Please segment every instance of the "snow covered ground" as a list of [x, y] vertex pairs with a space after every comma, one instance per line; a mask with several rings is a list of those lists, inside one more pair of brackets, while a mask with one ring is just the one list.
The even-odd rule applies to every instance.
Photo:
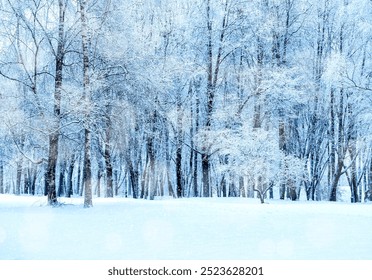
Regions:
[[69, 260], [74, 259], [94, 260], [107, 259], [155, 260], [238, 259], [284, 259], [289, 260], [348, 259], [372, 259], [372, 204], [350, 204], [344, 203], [271, 201], [267, 204], [261, 205], [258, 200], [238, 198], [182, 199], [177, 200], [169, 199], [150, 201], [120, 198], [108, 199], [94, 199], [94, 207], [89, 209], [82, 208], [82, 198], [63, 199], [65, 206], [54, 208], [46, 206], [46, 197], [35, 197], [0, 195], [0, 260], [27, 259]]

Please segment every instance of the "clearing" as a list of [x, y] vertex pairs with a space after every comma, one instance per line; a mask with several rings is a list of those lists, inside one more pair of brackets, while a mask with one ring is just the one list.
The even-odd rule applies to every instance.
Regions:
[[235, 259], [276, 260], [280, 259], [291, 260], [299, 259], [304, 260], [353, 260], [372, 259], [372, 204], [357, 204], [301, 201], [297, 202], [272, 200], [262, 206], [258, 199], [234, 198], [221, 198], [161, 199], [153, 201], [118, 198], [94, 198], [94, 208], [83, 209], [83, 198], [62, 198], [63, 206], [54, 208], [46, 206], [46, 197], [0, 195], [0, 259], [7, 260], [21, 259], [26, 260], [112, 260], [208, 260]]

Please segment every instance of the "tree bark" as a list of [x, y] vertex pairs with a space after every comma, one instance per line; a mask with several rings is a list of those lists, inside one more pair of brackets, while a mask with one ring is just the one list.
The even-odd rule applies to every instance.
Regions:
[[70, 198], [72, 194], [73, 196], [73, 173], [75, 162], [75, 160], [74, 155], [73, 155], [69, 163], [67, 174], [66, 191], [66, 197]]
[[210, 195], [210, 190], [209, 185], [210, 175], [209, 177], [210, 171], [210, 158], [209, 154], [205, 153], [202, 153], [202, 172], [203, 190], [203, 197], [209, 197]]
[[[286, 134], [285, 130], [285, 126], [283, 114], [282, 110], [280, 110], [279, 115], [279, 147], [282, 152], [283, 152], [284, 156], [287, 156]], [[284, 177], [280, 187], [280, 199], [283, 200], [285, 199], [286, 184], [285, 182], [287, 179], [287, 173], [286, 171], [287, 167], [286, 158], [282, 163], [282, 170], [284, 174]]]
[[58, 193], [58, 197], [65, 195], [65, 184], [64, 175], [66, 167], [66, 164], [63, 160], [60, 165], [59, 174], [59, 180]]
[[368, 175], [368, 181], [367, 179], [368, 184], [367, 186], [368, 188], [366, 192], [366, 198], [370, 201], [372, 201], [372, 156], [371, 154], [370, 159]]
[[149, 192], [150, 196], [150, 200], [152, 200], [155, 198], [156, 190], [156, 184], [155, 163], [155, 157], [154, 138], [155, 128], [156, 112], [154, 111], [152, 115], [150, 120], [152, 127], [152, 131], [151, 135], [148, 135], [148, 139], [147, 150], [149, 162], [149, 174], [148, 172], [149, 178], [149, 188], [150, 188]]
[[170, 146], [169, 135], [169, 131], [167, 128], [165, 137], [166, 145], [166, 173], [168, 189], [169, 196], [171, 196], [174, 198], [176, 198], [175, 191], [174, 193], [172, 182], [170, 172], [171, 174], [171, 163]]
[[97, 197], [101, 197], [101, 182], [102, 174], [102, 170], [99, 168], [97, 172], [97, 182], [96, 193]]
[[134, 199], [137, 199], [138, 195], [139, 183], [139, 174], [138, 170], [135, 169], [131, 160], [129, 159], [127, 159], [127, 163], [129, 171], [130, 181], [132, 189], [132, 195]]
[[[193, 157], [193, 183], [194, 197], [198, 197], [199, 196], [198, 181], [198, 158], [199, 154], [195, 151], [193, 151], [194, 156]], [[198, 96], [196, 96], [195, 105], [196, 109], [195, 107], [195, 134], [197, 134], [199, 130], [199, 112], [200, 114], [199, 108], [200, 102]]]
[[55, 205], [59, 202], [57, 201], [56, 188], [56, 170], [58, 158], [58, 148], [60, 131], [61, 105], [61, 96], [63, 77], [63, 67], [65, 51], [64, 50], [64, 33], [65, 11], [66, 7], [63, 0], [58, 0], [59, 8], [59, 19], [58, 40], [57, 51], [55, 61], [56, 65], [55, 76], [54, 105], [54, 121], [52, 127], [52, 131], [49, 136], [49, 148], [48, 163], [46, 180], [48, 196], [48, 205]]
[[350, 178], [349, 182], [351, 190], [351, 202], [354, 203], [360, 202], [358, 191], [359, 183], [358, 184], [357, 173], [357, 162], [356, 157], [358, 156], [357, 153], [357, 133], [355, 125], [355, 117], [353, 113], [353, 108], [349, 101], [347, 106], [348, 124], [348, 128], [347, 126], [348, 131], [347, 135], [348, 149], [352, 162], [351, 163], [350, 174]]
[[91, 170], [91, 160], [90, 155], [91, 135], [89, 129], [86, 128], [84, 131], [84, 140], [85, 138], [84, 145], [84, 164], [83, 175], [84, 197], [84, 208], [88, 208], [93, 206], [92, 199], [92, 191]]
[[177, 96], [177, 130], [176, 143], [177, 141], [176, 148], [176, 179], [177, 197], [179, 198], [183, 197], [184, 192], [182, 178], [182, 125], [182, 118], [181, 97], [181, 93], [178, 93]]
[[106, 185], [107, 183], [106, 190], [106, 197], [113, 197], [114, 194], [113, 189], [113, 169], [111, 161], [111, 121], [108, 119], [106, 124], [105, 137], [104, 157], [105, 161], [106, 173]]
[[16, 195], [20, 195], [21, 193], [21, 186], [22, 172], [23, 160], [22, 158], [18, 160], [16, 164], [16, 184], [15, 193]]
[[329, 172], [328, 178], [329, 176], [328, 183], [331, 187], [333, 175], [335, 174], [336, 162], [336, 154], [335, 133], [335, 93], [334, 95], [335, 89], [331, 87], [330, 96], [330, 121], [329, 134], [328, 132], [329, 138], [329, 153], [328, 174]]
[[91, 153], [90, 149], [91, 145], [91, 133], [89, 125], [90, 121], [90, 108], [86, 108], [91, 106], [90, 103], [91, 99], [90, 92], [90, 83], [89, 72], [90, 64], [89, 59], [88, 40], [88, 31], [86, 15], [86, 5], [87, 1], [83, 0], [80, 0], [80, 10], [81, 32], [82, 43], [83, 65], [83, 84], [84, 98], [86, 103], [85, 106], [86, 106], [84, 114], [85, 121], [84, 136], [84, 185], [85, 189], [84, 202], [84, 207], [88, 208], [93, 206], [92, 197], [92, 187], [91, 164]]
[[36, 182], [37, 176], [37, 169], [36, 167], [32, 167], [31, 170], [31, 178], [30, 193], [31, 195], [35, 195]]
[[203, 196], [206, 197], [210, 196], [212, 193], [210, 189], [210, 159], [209, 142], [208, 144], [209, 137], [208, 132], [210, 131], [212, 123], [212, 115], [214, 107], [215, 97], [215, 93], [221, 65], [222, 61], [222, 56], [223, 46], [227, 24], [228, 6], [228, 1], [226, 1], [225, 6], [224, 15], [218, 41], [216, 42], [219, 44], [215, 60], [215, 64], [213, 66], [213, 20], [211, 14], [211, 5], [210, 0], [206, 0], [206, 5], [207, 27], [207, 88], [206, 92], [207, 100], [207, 109], [206, 116], [205, 129], [207, 133], [203, 149], [201, 154], [202, 160], [202, 174], [203, 192]]

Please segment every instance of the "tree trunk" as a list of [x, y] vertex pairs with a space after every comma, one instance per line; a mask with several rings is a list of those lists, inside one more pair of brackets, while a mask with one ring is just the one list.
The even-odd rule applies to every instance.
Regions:
[[332, 184], [331, 186], [331, 190], [330, 201], [336, 201], [337, 199], [337, 188], [339, 180], [342, 174], [342, 171], [344, 163], [344, 159], [346, 150], [344, 145], [345, 145], [344, 111], [344, 92], [341, 88], [340, 93], [339, 109], [337, 113], [338, 122], [338, 126], [337, 149], [337, 164], [335, 173], [333, 176]]
[[372, 201], [372, 154], [371, 156], [369, 165], [368, 178], [368, 189], [366, 193], [366, 198], [370, 201]]
[[29, 194], [30, 186], [30, 178], [29, 173], [30, 173], [28, 169], [30, 168], [25, 168], [24, 173], [24, 179], [23, 186], [24, 184], [23, 190], [24, 194]]
[[[222, 61], [223, 42], [224, 42], [225, 35], [227, 23], [228, 7], [228, 1], [226, 1], [224, 15], [222, 23], [221, 30], [218, 42], [219, 46], [217, 52], [216, 58], [215, 65], [213, 65], [213, 21], [211, 15], [211, 7], [210, 0], [207, 0], [206, 4], [207, 28], [207, 88], [206, 92], [207, 100], [207, 110], [206, 115], [205, 130], [209, 133], [212, 123], [212, 116], [214, 105], [215, 94], [220, 68]], [[207, 134], [204, 141], [206, 142], [202, 150], [201, 156], [202, 158], [202, 172], [203, 194], [204, 197], [208, 197], [211, 195], [210, 184], [210, 155], [208, 139], [209, 141], [209, 135]]]
[[16, 173], [17, 171], [16, 178], [16, 184], [15, 193], [16, 195], [20, 195], [21, 193], [21, 186], [22, 172], [23, 160], [21, 157], [21, 159], [17, 161], [16, 166]]
[[56, 183], [56, 171], [58, 152], [58, 139], [59, 135], [57, 135], [54, 133], [49, 136], [49, 147], [48, 164], [46, 176], [46, 186], [48, 197], [48, 204], [51, 205], [55, 205], [57, 204]]
[[[147, 149], [149, 161], [149, 188], [150, 188], [149, 192], [150, 196], [150, 200], [152, 200], [155, 198], [156, 190], [156, 184], [155, 163], [155, 159], [154, 138], [154, 134], [148, 136], [148, 142]], [[154, 112], [152, 116], [153, 119], [150, 121], [152, 121], [153, 131], [154, 133], [155, 127], [155, 123], [156, 113]]]
[[[208, 40], [208, 48], [207, 53], [208, 51], [207, 74], [207, 102], [206, 123], [205, 125], [206, 131], [210, 131], [211, 121], [211, 117], [213, 109], [214, 98], [213, 79], [213, 62], [212, 39], [212, 22], [210, 16], [210, 1], [208, 0], [207, 3], [207, 18]], [[208, 140], [208, 135], [206, 135], [202, 153], [201, 158], [202, 156], [202, 172], [203, 194], [204, 197], [209, 197], [210, 193], [210, 185], [209, 187], [210, 180], [209, 175], [210, 177], [210, 168], [209, 170], [210, 164], [209, 160], [210, 158], [208, 148], [209, 145]]]
[[335, 174], [334, 173], [333, 178], [331, 188], [330, 201], [337, 201], [337, 189], [338, 183], [342, 173], [343, 161], [338, 160], [336, 171]]
[[101, 182], [102, 174], [102, 170], [99, 168], [97, 172], [97, 182], [96, 193], [97, 197], [101, 197]]
[[31, 178], [30, 193], [31, 195], [35, 195], [36, 182], [37, 176], [37, 168], [35, 167], [33, 168], [32, 169], [31, 174]]
[[106, 197], [113, 197], [114, 193], [113, 192], [113, 169], [111, 161], [111, 123], [109, 119], [107, 122], [105, 134], [106, 137], [105, 142], [104, 155], [106, 171], [106, 181], [107, 179], [106, 186]]
[[210, 171], [210, 164], [209, 160], [210, 158], [208, 154], [206, 153], [202, 153], [202, 172], [203, 190], [203, 197], [209, 197], [210, 195], [210, 189], [209, 185], [210, 175], [209, 177]]
[[256, 193], [257, 191], [258, 198], [259, 198], [261, 203], [263, 204], [264, 203], [265, 195], [263, 192], [263, 185], [262, 178], [263, 177], [259, 176], [257, 182], [257, 187], [254, 187], [253, 189]]
[[183, 197], [183, 193], [184, 191], [182, 181], [182, 121], [181, 100], [181, 93], [177, 93], [177, 124], [176, 149], [176, 179], [177, 197], [179, 198]]
[[64, 175], [66, 167], [66, 163], [62, 161], [60, 165], [59, 180], [58, 193], [58, 197], [65, 195], [65, 184]]
[[132, 195], [134, 199], [137, 199], [138, 195], [139, 183], [139, 174], [138, 170], [135, 170], [132, 163], [131, 162], [129, 158], [129, 167], [128, 165], [129, 171], [130, 181], [132, 189]]
[[288, 186], [289, 190], [289, 200], [290, 198], [293, 202], [294, 201], [298, 199], [296, 187], [295, 183], [290, 177], [287, 181]]
[[146, 195], [147, 191], [147, 186], [148, 188], [147, 180], [148, 174], [147, 176], [148, 170], [148, 154], [146, 154], [146, 161], [145, 163], [143, 172], [141, 178], [141, 193], [140, 198], [143, 199], [148, 197]]
[[352, 106], [349, 102], [347, 106], [348, 124], [348, 131], [347, 135], [348, 141], [348, 150], [350, 155], [350, 159], [353, 161], [351, 163], [350, 174], [351, 201], [352, 203], [356, 203], [360, 201], [358, 191], [359, 184], [357, 178], [357, 168], [356, 164], [357, 160], [356, 161], [357, 153], [357, 133], [355, 125], [355, 118], [353, 114], [353, 110]]
[[[282, 110], [280, 110], [279, 115], [279, 148], [283, 153], [285, 157], [287, 154], [286, 138], [285, 129], [284, 118]], [[287, 174], [286, 170], [287, 168], [287, 164], [285, 158], [282, 164], [282, 172], [284, 173], [284, 177], [280, 187], [280, 199], [283, 200], [285, 199], [286, 183], [285, 184]]]
[[83, 188], [81, 180], [82, 170], [83, 167], [82, 166], [81, 157], [79, 160], [78, 168], [77, 173], [78, 171], [76, 182], [76, 193], [80, 196], [82, 196], [82, 190]]
[[[193, 151], [194, 155], [193, 160], [193, 183], [194, 197], [198, 197], [199, 196], [198, 181], [198, 158], [199, 154], [195, 151]], [[195, 134], [197, 134], [199, 130], [199, 117], [200, 111], [199, 107], [200, 105], [200, 101], [198, 96], [196, 96], [195, 105], [196, 109], [195, 107]]]
[[336, 162], [336, 157], [335, 130], [335, 96], [334, 92], [335, 90], [333, 87], [330, 92], [330, 117], [329, 138], [329, 162], [328, 166], [329, 178], [329, 187], [332, 183], [332, 179], [334, 174], [335, 174]]
[[177, 193], [177, 197], [179, 198], [183, 197], [183, 193], [182, 174], [182, 146], [178, 145], [176, 152], [176, 177]]
[[73, 173], [75, 162], [75, 156], [73, 155], [70, 161], [68, 168], [67, 174], [66, 191], [66, 197], [70, 198], [73, 193]]
[[139, 195], [140, 171], [139, 173], [138, 167], [140, 160], [140, 156], [141, 150], [140, 152], [138, 141], [137, 134], [139, 130], [139, 126], [136, 121], [134, 133], [129, 136], [128, 146], [131, 148], [127, 148], [124, 154], [124, 159], [126, 163], [128, 171], [128, 186], [129, 196], [131, 189], [131, 194], [134, 199], [137, 199]]
[[91, 144], [91, 135], [89, 129], [85, 129], [84, 132], [84, 139], [85, 137], [84, 146], [84, 155], [85, 153], [84, 160], [83, 178], [84, 194], [84, 208], [88, 208], [93, 206], [92, 201], [92, 195], [91, 164], [90, 146]]
[[222, 173], [221, 183], [220, 185], [222, 193], [222, 197], [227, 197], [227, 188], [226, 177], [225, 172], [223, 175]]
[[[84, 207], [88, 208], [93, 206], [92, 199], [92, 187], [91, 164], [91, 153], [90, 149], [91, 145], [91, 132], [89, 127], [90, 119], [90, 108], [85, 108], [85, 113], [84, 146], [84, 184], [85, 190], [84, 203]], [[90, 94], [89, 63], [88, 36], [88, 32], [86, 16], [86, 0], [80, 0], [80, 9], [81, 31], [82, 44], [83, 64], [83, 79], [84, 97], [86, 104], [85, 106], [91, 107], [90, 106], [91, 97]]]
[[243, 176], [239, 176], [239, 196], [244, 197], [246, 197], [246, 194], [244, 184], [244, 178]]
[[171, 174], [171, 163], [170, 146], [169, 135], [169, 131], [167, 128], [165, 137], [166, 145], [166, 173], [168, 189], [169, 196], [171, 196], [174, 198], [176, 198], [176, 196], [173, 189], [171, 177], [170, 172]]
[[228, 196], [231, 197], [237, 197], [236, 187], [235, 182], [235, 176], [232, 174], [230, 174], [229, 185], [229, 192]]
[[63, 77], [64, 49], [64, 32], [65, 10], [66, 8], [63, 0], [59, 0], [59, 23], [58, 40], [57, 51], [55, 61], [56, 65], [55, 76], [54, 105], [54, 121], [52, 127], [52, 131], [49, 136], [49, 149], [48, 162], [46, 182], [47, 186], [48, 196], [48, 205], [54, 205], [58, 203], [56, 193], [56, 171], [58, 156], [58, 148], [60, 131], [61, 105], [61, 96]]

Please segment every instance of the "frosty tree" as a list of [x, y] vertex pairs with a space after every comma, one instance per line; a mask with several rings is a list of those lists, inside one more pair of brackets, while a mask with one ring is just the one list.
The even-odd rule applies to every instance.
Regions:
[[371, 119], [371, 1], [321, 0], [316, 1], [272, 0], [237, 1], [227, 0], [104, 1], [37, 0], [17, 1], [1, 1], [1, 16], [0, 77], [2, 85], [0, 110], [3, 117], [0, 129], [0, 193], [47, 195], [50, 205], [58, 204], [58, 196], [84, 196], [84, 206], [93, 206], [93, 196], [125, 196], [153, 200], [157, 196], [188, 197], [232, 196], [289, 199], [327, 200], [336, 201], [339, 185], [349, 185], [351, 192], [350, 202], [361, 202], [372, 198]]

